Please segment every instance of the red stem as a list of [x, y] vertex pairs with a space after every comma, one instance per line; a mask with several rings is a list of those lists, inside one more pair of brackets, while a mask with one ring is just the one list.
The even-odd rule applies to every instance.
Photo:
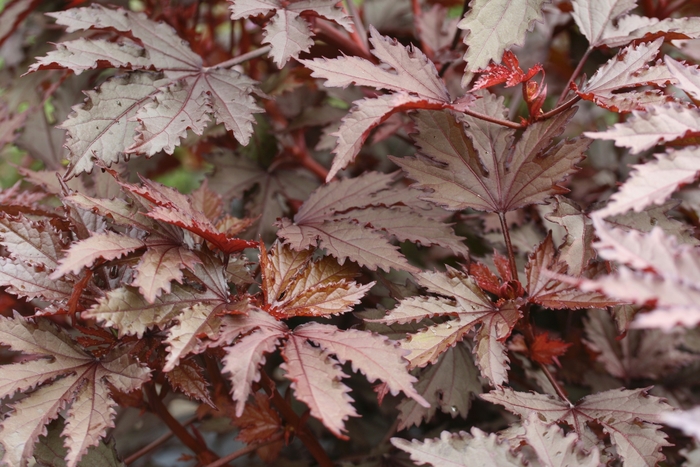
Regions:
[[147, 384], [145, 388], [149, 404], [158, 417], [164, 422], [175, 436], [186, 446], [191, 450], [196, 453], [198, 458], [203, 461], [210, 463], [218, 459], [218, 456], [209, 450], [206, 445], [199, 442], [193, 435], [188, 432], [186, 428], [175, 419], [163, 403], [156, 391], [154, 384]]
[[505, 218], [505, 214], [499, 212], [498, 214], [504, 238], [506, 244], [509, 263], [511, 274], [513, 280], [518, 280], [518, 275], [517, 266], [515, 260], [514, 252], [511, 240], [507, 223]]
[[355, 28], [351, 34], [352, 38], [359, 47], [361, 47], [366, 55], [370, 55], [369, 45], [365, 28], [361, 17], [353, 0], [346, 0], [347, 9], [351, 17], [352, 17]]
[[281, 394], [277, 391], [275, 383], [269, 377], [265, 372], [261, 370], [261, 378], [260, 383], [263, 388], [270, 398], [272, 403], [286, 421], [288, 425], [295, 428], [295, 433], [321, 467], [333, 467], [333, 463], [314, 435], [305, 424], [302, 423], [300, 418]]
[[377, 59], [367, 51], [363, 50], [363, 48], [359, 46], [346, 34], [337, 29], [327, 22], [319, 18], [316, 18], [315, 25], [316, 33], [319, 38], [330, 45], [334, 46], [347, 54], [361, 57], [371, 61], [374, 63], [378, 63]]
[[[134, 462], [141, 457], [142, 457], [163, 444], [168, 440], [174, 435], [172, 431], [168, 432], [157, 439], [140, 449], [136, 452], [126, 458], [123, 462], [128, 465]], [[199, 417], [195, 416], [185, 421], [182, 425], [185, 427], [196, 421]]]
[[291, 150], [292, 153], [301, 165], [316, 175], [322, 182], [325, 181], [328, 175], [329, 171], [312, 157], [308, 150], [303, 131], [299, 130], [294, 135], [295, 145]]
[[581, 98], [577, 95], [563, 104], [549, 111], [536, 116], [536, 120], [545, 120], [552, 117], [557, 114], [562, 112], [575, 105]]
[[594, 47], [589, 46], [566, 84], [559, 97], [557, 101], [556, 105], [559, 106], [566, 96], [570, 87], [571, 83], [577, 78], [590, 54], [592, 53]]
[[483, 114], [478, 113], [472, 111], [468, 109], [461, 109], [462, 112], [473, 117], [503, 126], [514, 129], [521, 129], [525, 127], [520, 124], [511, 121], [503, 120]]
[[276, 434], [268, 440], [260, 443], [251, 444], [239, 450], [229, 454], [216, 461], [205, 466], [206, 467], [220, 467], [231, 461], [243, 456], [256, 450], [260, 448], [276, 442], [284, 438], [284, 434], [285, 433], [281, 432]]

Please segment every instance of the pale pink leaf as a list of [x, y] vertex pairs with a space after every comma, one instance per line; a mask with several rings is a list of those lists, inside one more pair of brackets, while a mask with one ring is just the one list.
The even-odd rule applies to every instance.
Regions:
[[370, 32], [374, 55], [392, 68], [395, 72], [390, 72], [364, 59], [355, 57], [341, 57], [330, 60], [322, 58], [313, 60], [301, 60], [302, 63], [313, 71], [312, 76], [326, 79], [326, 86], [345, 87], [351, 83], [394, 91], [397, 93], [356, 101], [355, 106], [343, 121], [338, 131], [332, 134], [339, 138], [334, 152], [336, 156], [327, 178], [328, 182], [341, 170], [354, 160], [369, 135], [369, 132], [396, 112], [419, 108], [444, 108], [450, 101], [450, 96], [434, 65], [420, 50], [403, 46], [396, 41], [380, 35], [374, 28], [370, 26]]
[[482, 324], [476, 336], [476, 343], [473, 350], [476, 364], [480, 368], [482, 375], [489, 379], [494, 386], [500, 386], [508, 381], [509, 360], [504, 342], [511, 332], [521, 314], [514, 304], [508, 302], [500, 307], [498, 312], [490, 315], [482, 320]]
[[78, 274], [83, 268], [92, 266], [95, 261], [101, 258], [108, 261], [119, 258], [144, 246], [143, 241], [137, 238], [130, 237], [110, 231], [94, 234], [88, 238], [72, 244], [66, 256], [61, 259], [59, 266], [51, 276], [52, 279], [57, 279], [69, 273]]
[[527, 419], [530, 413], [535, 412], [540, 416], [540, 419], [548, 423], [555, 422], [566, 417], [572, 406], [551, 395], [533, 393], [517, 392], [509, 388], [501, 387], [480, 396], [483, 399], [492, 403], [502, 405], [509, 411], [518, 415], [523, 419]]
[[[700, 299], [700, 294], [698, 282], [700, 275], [700, 257], [691, 245], [678, 245], [675, 238], [668, 236], [657, 226], [648, 233], [633, 231], [627, 232], [609, 227], [595, 215], [593, 218], [600, 241], [595, 245], [603, 259], [613, 260], [629, 265], [632, 269], [621, 265], [615, 274], [584, 282], [579, 286], [584, 290], [599, 290], [611, 297], [639, 304], [653, 303], [658, 312], [652, 317], [647, 318], [647, 324], [668, 329], [678, 322], [693, 326], [698, 320], [700, 310], [697, 305]], [[664, 312], [668, 312], [667, 319], [662, 318]]]
[[194, 264], [202, 262], [192, 250], [175, 244], [162, 244], [160, 245], [150, 245], [135, 267], [137, 275], [130, 285], [138, 288], [148, 303], [153, 303], [158, 296], [171, 293], [171, 284], [172, 280], [182, 283], [183, 278], [182, 267], [188, 267], [193, 270]]
[[313, 39], [311, 38], [312, 32], [308, 23], [295, 12], [284, 9], [279, 9], [265, 28], [265, 36], [263, 43], [270, 44], [272, 48], [270, 53], [276, 65], [281, 69], [289, 59], [298, 57], [301, 52], [308, 52], [314, 43]]
[[[200, 68], [202, 64], [202, 59], [190, 49], [187, 43], [178, 36], [173, 28], [165, 23], [157, 23], [151, 20], [143, 13], [111, 9], [94, 3], [91, 7], [76, 8], [48, 14], [56, 19], [57, 24], [66, 26], [68, 32], [72, 32], [97, 28], [103, 29], [110, 28], [122, 32], [127, 32], [140, 41], [143, 46], [148, 50], [148, 60], [155, 68], [174, 70], [168, 78], [177, 79], [184, 71], [190, 71]], [[99, 56], [100, 61], [105, 58]]]
[[107, 217], [112, 222], [119, 225], [135, 227], [146, 232], [153, 231], [158, 229], [158, 224], [140, 212], [141, 204], [117, 198], [111, 199], [98, 198], [90, 197], [80, 193], [75, 193], [62, 199], [77, 207], [100, 214], [103, 217]]
[[422, 272], [417, 277], [419, 284], [434, 293], [454, 298], [462, 308], [461, 313], [466, 317], [474, 315], [477, 320], [485, 314], [492, 313], [496, 308], [495, 304], [488, 297], [479, 287], [473, 278], [463, 273], [452, 268], [448, 268], [446, 273], [436, 272]]
[[353, 84], [406, 93], [425, 99], [446, 102], [451, 101], [448, 92], [434, 65], [419, 49], [404, 46], [394, 39], [380, 35], [374, 27], [370, 27], [370, 40], [373, 46], [372, 53], [384, 63], [390, 66], [395, 71], [391, 72], [378, 66], [367, 60], [356, 57], [342, 57], [331, 59], [299, 60], [307, 67], [313, 71], [313, 77], [326, 79], [325, 85], [331, 87], [344, 87]]
[[380, 268], [388, 272], [390, 268], [412, 272], [417, 272], [416, 268], [410, 265], [396, 247], [388, 242], [381, 234], [369, 229], [364, 229], [347, 220], [329, 221], [316, 224], [297, 222], [293, 223], [283, 218], [278, 235], [294, 248], [298, 250], [318, 246], [325, 249], [331, 255], [335, 257], [343, 264], [347, 258], [373, 270]]
[[35, 63], [29, 67], [29, 72], [37, 71], [42, 69], [61, 68], [69, 69], [78, 75], [87, 70], [97, 68], [100, 61], [107, 57], [108, 63], [114, 67], [121, 68], [132, 67], [146, 69], [151, 62], [143, 55], [143, 48], [133, 43], [118, 43], [100, 39], [90, 39], [80, 38], [75, 40], [58, 43], [55, 50], [50, 51], [43, 57], [39, 57]]
[[693, 436], [696, 440], [700, 440], [700, 407], [697, 406], [691, 409], [683, 411], [672, 411], [662, 414], [661, 419], [663, 423], [683, 431], [686, 435]]
[[[126, 93], [122, 110], [113, 106], [121, 100], [117, 98], [97, 105], [109, 115], [111, 122], [106, 122], [104, 112], [93, 111], [76, 116], [78, 120], [65, 123], [74, 131], [73, 138], [75, 152], [71, 175], [92, 169], [92, 157], [100, 158], [103, 151], [106, 165], [118, 160], [121, 153], [144, 153], [150, 156], [161, 150], [172, 153], [188, 129], [200, 135], [211, 119], [210, 113], [232, 133], [240, 143], [247, 144], [252, 133], [253, 114], [260, 111], [250, 94], [255, 91], [254, 82], [234, 70], [214, 67], [204, 67], [201, 57], [194, 53], [168, 24], [151, 22], [144, 14], [95, 5], [88, 8], [76, 8], [52, 14], [60, 25], [68, 26], [68, 30], [105, 29], [127, 33], [138, 42], [123, 38], [116, 42], [103, 39], [79, 39], [58, 44], [58, 49], [41, 58], [30, 68], [30, 72], [46, 68], [69, 68], [77, 73], [96, 67], [106, 60], [114, 67], [126, 67], [139, 70], [161, 70], [167, 79], [149, 83], [136, 94]], [[126, 90], [118, 85], [120, 81], [133, 79], [127, 77], [108, 81], [104, 90], [121, 92]], [[97, 126], [92, 123], [92, 116], [97, 117]]]
[[267, 327], [261, 326], [255, 331], [239, 339], [234, 346], [228, 347], [226, 355], [223, 359], [223, 371], [230, 374], [230, 379], [232, 383], [232, 396], [236, 404], [236, 414], [239, 418], [242, 414], [251, 391], [251, 385], [260, 380], [260, 372], [259, 367], [265, 363], [265, 355], [275, 350], [279, 342], [284, 336], [284, 329], [279, 329], [279, 325], [274, 326], [275, 322], [273, 318], [268, 318], [274, 324]]
[[636, 5], [636, 0], [572, 0], [573, 10], [572, 16], [581, 31], [586, 37], [591, 47], [597, 47], [601, 44], [607, 30], [617, 18], [633, 9]]
[[371, 383], [378, 379], [384, 382], [392, 394], [396, 395], [401, 391], [407, 396], [415, 400], [424, 407], [428, 407], [429, 403], [413, 389], [413, 384], [416, 380], [407, 370], [407, 361], [403, 358], [404, 352], [384, 336], [365, 331], [349, 329], [341, 330], [334, 326], [317, 323], [310, 323], [297, 327], [294, 331], [295, 336], [304, 337], [317, 344], [334, 356], [342, 363], [350, 361], [354, 371], [361, 371]]
[[593, 220], [599, 240], [594, 245], [602, 259], [612, 260], [629, 265], [633, 268], [648, 272], [653, 272], [665, 278], [693, 284], [700, 278], [700, 254], [690, 245], [679, 245], [675, 238], [667, 235], [658, 226], [647, 233], [632, 230], [626, 233], [623, 229], [612, 228], [596, 216]]
[[666, 40], [681, 39], [695, 39], [700, 37], [700, 20], [696, 17], [674, 17], [661, 19], [630, 14], [619, 18], [615, 24], [609, 22], [599, 43], [609, 47], [618, 47], [626, 45], [633, 41], [650, 40], [663, 36]]
[[684, 65], [667, 55], [664, 58], [665, 63], [671, 73], [677, 80], [677, 86], [681, 88], [693, 98], [700, 101], [700, 72], [697, 66]]
[[[487, 67], [491, 61], [499, 63], [505, 51], [514, 45], [520, 45], [524, 43], [526, 33], [534, 27], [534, 23], [542, 19], [542, 8], [547, 0], [528, 0], [524, 1], [498, 0], [472, 0], [469, 10], [462, 20], [458, 23], [458, 27], [465, 32], [464, 42], [468, 48], [463, 58], [467, 63], [466, 68], [468, 72], [473, 72]], [[466, 73], [462, 81], [462, 86], [466, 88], [471, 78], [471, 73]]]
[[476, 465], [483, 467], [511, 467], [524, 465], [511, 451], [508, 443], [500, 441], [495, 433], [487, 434], [475, 427], [471, 429], [471, 434], [463, 431], [456, 433], [452, 433], [445, 431], [441, 433], [440, 438], [428, 439], [422, 442], [417, 440], [410, 441], [399, 438], [391, 438], [391, 443], [396, 447], [411, 454], [411, 459], [419, 465], [429, 464], [435, 467], [468, 467]]
[[126, 392], [136, 389], [149, 378], [150, 370], [132, 361], [126, 348], [114, 349], [100, 359], [96, 359], [75, 345], [69, 336], [49, 322], [40, 319], [36, 324], [16, 314], [12, 319], [0, 318], [0, 342], [17, 351], [44, 358], [23, 363], [5, 365], [0, 376], [1, 397], [13, 394], [17, 391], [27, 392], [39, 385], [40, 387], [12, 405], [14, 410], [2, 423], [3, 437], [1, 441], [5, 449], [4, 461], [12, 465], [24, 467], [32, 457], [34, 445], [40, 435], [45, 433], [45, 425], [59, 415], [59, 411], [67, 408], [64, 434], [70, 441], [66, 458], [68, 466], [75, 467], [82, 456], [89, 447], [96, 445], [109, 427], [113, 426], [114, 403], [109, 395], [109, 385]]
[[659, 64], [650, 67], [646, 64], [655, 58], [663, 42], [662, 38], [650, 43], [646, 44], [632, 45], [622, 50], [614, 57], [601, 67], [597, 71], [578, 93], [583, 98], [594, 102], [600, 106], [615, 111], [645, 110], [652, 103], [659, 105], [667, 101], [669, 97], [659, 93], [656, 99], [651, 98], [656, 91], [645, 91], [646, 95], [642, 100], [640, 94], [619, 93], [620, 89], [652, 85], [657, 86], [664, 86], [678, 81], [665, 65]]
[[586, 424], [592, 422], [599, 423], [610, 436], [624, 465], [653, 467], [666, 457], [660, 452], [662, 447], [669, 445], [664, 434], [655, 423], [660, 421], [662, 414], [668, 411], [669, 407], [661, 398], [647, 395], [648, 389], [637, 389], [633, 390], [617, 389], [586, 396], [574, 405], [548, 395], [516, 392], [510, 389], [500, 388], [480, 397], [486, 400], [502, 405], [508, 410], [526, 418], [534, 411], [548, 423], [562, 421], [570, 425], [582, 437], [586, 428]]
[[168, 354], [163, 367], [164, 372], [172, 370], [182, 358], [192, 353], [199, 353], [205, 349], [206, 345], [201, 342], [203, 336], [217, 336], [221, 321], [221, 317], [217, 315], [214, 304], [204, 303], [198, 303], [184, 309], [177, 319], [178, 323], [170, 328], [166, 341]]
[[26, 261], [18, 260], [14, 260], [10, 258], [0, 257], [0, 286], [7, 287], [6, 291], [20, 297], [25, 297], [29, 299], [40, 297], [46, 300], [58, 301], [67, 300], [71, 295], [73, 290], [74, 284], [71, 280], [66, 278], [54, 279], [51, 276], [51, 270], [38, 266], [34, 266]]
[[[63, 434], [67, 439], [68, 454], [65, 459], [67, 465], [77, 465], [79, 460], [89, 447], [97, 445], [104, 432], [109, 428], [114, 426], [113, 419], [116, 414], [115, 403], [110, 396], [108, 387], [104, 384], [97, 384], [94, 378], [85, 382], [74, 395], [74, 399], [66, 415], [66, 422]], [[102, 410], [95, 410], [95, 407], [102, 407]], [[89, 374], [83, 374], [84, 377], [93, 376]]]
[[306, 200], [294, 217], [295, 223], [311, 223], [321, 222], [336, 211], [340, 212], [373, 204], [376, 200], [376, 194], [390, 188], [394, 181], [395, 175], [376, 172], [367, 172], [357, 177], [336, 181], [321, 186], [314, 191]]
[[410, 334], [403, 340], [399, 341], [401, 348], [409, 352], [405, 357], [409, 362], [410, 369], [424, 367], [429, 364], [434, 364], [442, 354], [462, 340], [475, 326], [475, 322], [468, 322], [463, 325], [459, 317], [458, 318], [425, 328], [416, 333]]
[[253, 124], [255, 120], [253, 114], [263, 112], [257, 104], [251, 94], [257, 91], [255, 82], [247, 76], [231, 69], [221, 69], [213, 68], [202, 75], [202, 80], [200, 84], [209, 98], [209, 103], [217, 123], [224, 125], [226, 129], [232, 132], [237, 140], [243, 145], [247, 145], [253, 132]]
[[692, 109], [676, 104], [668, 104], [648, 107], [646, 112], [633, 111], [632, 116], [623, 123], [618, 123], [608, 130], [599, 132], [584, 132], [587, 137], [595, 139], [612, 140], [616, 146], [629, 148], [631, 153], [637, 153], [651, 148], [658, 144], [670, 142], [683, 137], [700, 133], [700, 112], [696, 109]]
[[697, 178], [700, 167], [700, 150], [696, 147], [689, 147], [676, 150], [669, 150], [665, 153], [654, 154], [657, 159], [633, 166], [635, 170], [631, 172], [629, 177], [611, 198], [607, 205], [602, 209], [595, 212], [595, 216], [606, 217], [622, 214], [630, 210], [638, 212], [653, 204], [660, 205], [667, 201], [672, 194], [683, 186], [694, 182]]
[[349, 417], [358, 415], [351, 403], [353, 399], [348, 395], [349, 389], [342, 381], [346, 376], [337, 362], [330, 358], [328, 352], [310, 345], [305, 338], [296, 337], [293, 333], [287, 341], [282, 353], [285, 360], [281, 367], [285, 372], [285, 377], [292, 381], [291, 385], [294, 390], [296, 398], [305, 403], [309, 408], [311, 415], [318, 419], [337, 437], [345, 439], [345, 422]]
[[594, 447], [589, 454], [583, 452], [581, 443], [576, 433], [572, 432], [565, 435], [563, 430], [557, 424], [544, 424], [533, 411], [528, 417], [525, 423], [525, 438], [528, 443], [535, 451], [542, 467], [567, 467], [571, 466], [590, 467], [598, 467], [600, 463], [600, 452]]
[[180, 312], [183, 308], [212, 299], [211, 295], [202, 294], [175, 284], [168, 294], [162, 294], [152, 302], [147, 301], [143, 295], [137, 292], [134, 288], [122, 287], [110, 291], [93, 306], [84, 312], [84, 317], [95, 319], [107, 326], [117, 329], [120, 337], [126, 335], [134, 334], [140, 338], [146, 330], [154, 327], [165, 328]]
[[463, 311], [463, 308], [455, 304], [453, 301], [438, 297], [413, 296], [400, 301], [397, 307], [390, 310], [384, 318], [368, 320], [368, 321], [388, 324], [401, 323], [401, 324], [418, 321], [438, 315], [457, 315]]
[[381, 95], [375, 98], [356, 101], [352, 109], [342, 120], [341, 127], [331, 135], [337, 137], [337, 143], [332, 153], [336, 155], [325, 181], [331, 181], [339, 171], [347, 167], [355, 158], [370, 135], [370, 131], [385, 121], [396, 112], [429, 107], [436, 108], [441, 108], [445, 105], [403, 93]]
[[251, 16], [256, 16], [262, 14], [266, 14], [281, 7], [279, 0], [231, 0], [229, 6], [231, 13], [231, 19], [240, 19]]
[[70, 168], [65, 176], [92, 171], [96, 159], [108, 167], [122, 159], [126, 148], [132, 145], [135, 133], [139, 123], [133, 118], [140, 109], [151, 100], [151, 96], [156, 93], [158, 86], [168, 82], [164, 80], [158, 81], [155, 75], [148, 73], [133, 73], [126, 75], [117, 76], [105, 81], [96, 91], [86, 91], [87, 99], [85, 103], [74, 107], [74, 113], [59, 126], [67, 131], [66, 147], [69, 151]]
[[352, 22], [338, 6], [338, 0], [304, 0], [282, 4], [276, 0], [230, 0], [231, 19], [237, 19], [276, 12], [264, 27], [264, 38], [263, 42], [271, 45], [270, 55], [279, 68], [283, 67], [289, 59], [298, 57], [301, 52], [308, 52], [314, 43], [312, 38], [314, 34], [309, 23], [300, 15], [304, 12], [308, 11], [342, 26], [349, 32], [353, 31]]
[[32, 220], [24, 216], [14, 217], [4, 214], [0, 214], [0, 243], [12, 257], [20, 261], [36, 265], [42, 265], [54, 270], [58, 265], [63, 249], [67, 246], [68, 240], [67, 236], [63, 235], [49, 223], [43, 220]]
[[210, 119], [207, 113], [207, 109], [210, 104], [208, 97], [203, 89], [189, 82], [173, 84], [158, 94], [153, 102], [147, 104], [139, 109], [134, 118], [140, 123], [136, 142], [127, 148], [127, 153], [141, 153], [151, 156], [162, 150], [171, 155], [175, 148], [186, 135], [188, 128], [196, 134], [201, 135], [208, 124]]

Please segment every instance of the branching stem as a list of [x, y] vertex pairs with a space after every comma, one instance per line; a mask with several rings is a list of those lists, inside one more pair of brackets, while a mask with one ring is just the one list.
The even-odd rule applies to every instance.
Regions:
[[265, 372], [261, 370], [261, 377], [260, 384], [270, 398], [272, 403], [289, 425], [295, 428], [295, 433], [321, 467], [333, 467], [333, 463], [325, 451], [316, 438], [306, 425], [302, 423], [300, 418], [281, 394], [277, 390], [275, 384]]
[[581, 98], [577, 95], [572, 98], [564, 103], [547, 112], [541, 114], [537, 116], [537, 120], [545, 120], [552, 117], [557, 114], [562, 112], [568, 109], [577, 103]]
[[223, 467], [226, 463], [236, 459], [252, 452], [260, 448], [276, 442], [284, 438], [284, 433], [280, 432], [268, 440], [260, 443], [251, 444], [241, 449], [231, 453], [214, 462], [207, 465], [204, 467]]
[[570, 87], [571, 83], [577, 78], [589, 56], [592, 52], [594, 50], [592, 46], [589, 47], [584, 54], [578, 64], [565, 86], [557, 101], [556, 105], [557, 109], [566, 96]]
[[145, 388], [149, 404], [156, 414], [168, 427], [175, 436], [192, 451], [196, 453], [198, 457], [203, 457], [212, 461], [218, 459], [218, 456], [208, 450], [207, 446], [201, 443], [181, 424], [170, 413], [167, 408], [163, 403], [156, 391], [155, 385], [153, 383], [145, 385]]
[[[171, 431], [163, 435], [126, 458], [123, 462], [128, 465], [134, 462], [138, 459], [159, 447], [173, 437], [174, 433]], [[185, 427], [196, 421], [199, 417], [194, 416], [182, 423], [182, 426]]]

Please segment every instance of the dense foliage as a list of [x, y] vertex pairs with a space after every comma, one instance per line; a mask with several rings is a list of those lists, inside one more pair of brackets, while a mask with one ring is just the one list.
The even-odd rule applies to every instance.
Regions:
[[10, 466], [234, 465], [319, 466], [611, 466], [700, 465], [700, 332], [700, 190], [696, 183], [700, 166], [700, 3], [690, 0], [451, 0], [138, 0], [114, 2], [7, 0], [0, 2], [0, 326], [0, 462]]

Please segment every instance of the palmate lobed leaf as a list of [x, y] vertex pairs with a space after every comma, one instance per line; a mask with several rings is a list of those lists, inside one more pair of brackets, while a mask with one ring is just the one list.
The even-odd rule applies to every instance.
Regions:
[[232, 20], [263, 14], [275, 13], [264, 27], [264, 43], [270, 44], [271, 48], [270, 54], [277, 66], [281, 68], [292, 58], [298, 58], [301, 52], [308, 52], [314, 43], [312, 30], [309, 23], [302, 15], [306, 12], [315, 14], [343, 26], [349, 32], [353, 31], [352, 21], [338, 6], [340, 2], [336, 0], [303, 0], [295, 2], [282, 2], [278, 0], [229, 0]]
[[[390, 268], [414, 272], [418, 272], [386, 237], [394, 236], [399, 239], [443, 246], [465, 256], [467, 250], [460, 238], [454, 235], [449, 227], [432, 218], [432, 213], [424, 208], [417, 199], [418, 191], [393, 188], [394, 175], [368, 172], [356, 178], [330, 182], [314, 191], [296, 213], [293, 222], [288, 219], [282, 219], [277, 235], [295, 250], [302, 250], [317, 246], [324, 249], [343, 264], [347, 258], [373, 270], [380, 268], [388, 272]], [[379, 206], [398, 210], [385, 217], [382, 210], [372, 208]], [[406, 213], [406, 218], [399, 218], [402, 211]]]
[[634, 110], [644, 110], [653, 105], [660, 105], [673, 100], [671, 96], [665, 95], [659, 89], [637, 91], [628, 90], [650, 85], [658, 89], [664, 87], [668, 84], [674, 84], [678, 81], [667, 67], [659, 62], [651, 65], [646, 64], [655, 58], [663, 42], [662, 38], [653, 42], [628, 46], [600, 68], [596, 72], [580, 91], [574, 88], [578, 95], [584, 99], [589, 100], [606, 109], [618, 112], [628, 112]]
[[0, 399], [20, 392], [29, 392], [28, 396], [18, 402], [12, 403], [13, 411], [2, 423], [0, 440], [5, 449], [4, 461], [12, 465], [27, 466], [38, 437], [45, 432], [45, 425], [58, 416], [60, 411], [66, 410], [66, 424], [62, 434], [68, 439], [67, 467], [74, 467], [89, 447], [96, 445], [109, 427], [113, 426], [114, 408], [115, 404], [110, 395], [109, 384], [121, 391], [128, 392], [138, 388], [149, 379], [150, 370], [135, 361], [129, 356], [126, 348], [117, 348], [98, 359], [78, 347], [66, 333], [57, 329], [54, 325], [40, 318], [35, 323], [15, 314], [14, 318], [0, 318], [0, 342], [17, 351], [42, 358], [28, 362], [4, 365], [0, 382]]
[[313, 71], [313, 77], [326, 79], [325, 86], [345, 87], [352, 83], [358, 85], [393, 91], [393, 94], [381, 95], [375, 98], [368, 98], [355, 102], [355, 107], [345, 116], [339, 130], [332, 135], [339, 137], [334, 152], [336, 156], [326, 179], [327, 182], [354, 160], [372, 130], [396, 112], [414, 109], [432, 109], [453, 108], [458, 109], [470, 103], [471, 98], [467, 97], [453, 102], [435, 66], [422, 51], [411, 46], [405, 47], [393, 39], [380, 35], [374, 27], [370, 27], [370, 41], [373, 46], [372, 53], [383, 63], [390, 67], [393, 71], [389, 71], [365, 59], [345, 56], [333, 59], [300, 60], [300, 62]]
[[417, 274], [418, 283], [434, 293], [444, 297], [411, 297], [400, 301], [397, 307], [389, 311], [385, 317], [370, 321], [388, 324], [412, 322], [435, 316], [452, 316], [456, 318], [437, 324], [431, 325], [417, 333], [408, 335], [404, 340], [400, 341], [402, 348], [411, 351], [406, 357], [412, 367], [421, 367], [436, 362], [439, 356], [466, 337], [467, 333], [479, 325], [474, 350], [476, 361], [482, 372], [496, 387], [507, 381], [508, 360], [504, 342], [509, 336], [520, 315], [517, 304], [512, 301], [492, 302], [477, 284], [474, 278], [450, 268], [446, 274], [437, 272]]
[[[30, 67], [30, 72], [50, 68], [65, 68], [77, 73], [102, 66], [106, 62], [112, 67], [146, 71], [153, 69], [163, 72], [165, 77], [140, 72], [106, 81], [97, 92], [88, 93], [88, 104], [74, 107], [75, 113], [61, 125], [69, 132], [68, 141], [71, 163], [68, 176], [92, 171], [95, 158], [108, 166], [127, 154], [143, 154], [151, 156], [162, 150], [172, 154], [189, 128], [200, 136], [213, 116], [216, 121], [223, 124], [242, 144], [247, 144], [252, 133], [253, 114], [261, 111], [250, 94], [256, 90], [254, 81], [234, 70], [214, 67], [204, 67], [202, 58], [193, 52], [171, 27], [163, 23], [155, 23], [140, 13], [94, 5], [50, 14], [70, 32], [93, 29], [119, 32], [121, 42], [113, 42], [103, 39], [79, 39], [60, 43], [57, 50], [50, 52]], [[126, 32], [138, 42], [125, 38]]]
[[[469, 118], [465, 118], [463, 123], [447, 112], [429, 111], [420, 112], [416, 118], [417, 134], [412, 136], [420, 149], [419, 158], [390, 158], [403, 169], [409, 177], [417, 181], [415, 187], [428, 191], [422, 198], [451, 210], [461, 210], [466, 208], [503, 213], [529, 205], [544, 202], [548, 197], [568, 191], [557, 183], [576, 170], [575, 164], [582, 160], [589, 143], [581, 139], [553, 145], [551, 140], [559, 135], [576, 110], [572, 109], [543, 122], [537, 122], [529, 126], [517, 142], [513, 143], [514, 132], [492, 123]], [[490, 112], [495, 113], [492, 106]]]
[[698, 283], [700, 275], [700, 259], [695, 248], [689, 245], [679, 245], [674, 237], [666, 235], [660, 227], [655, 227], [647, 233], [632, 230], [628, 232], [608, 226], [605, 221], [594, 215], [594, 224], [600, 241], [595, 245], [603, 259], [613, 260], [623, 264], [616, 273], [593, 280], [585, 281], [580, 286], [585, 290], [598, 290], [613, 298], [639, 304], [653, 304], [654, 309], [651, 313], [639, 315], [634, 322], [640, 327], [654, 327], [669, 329], [678, 323], [688, 326], [695, 326], [700, 320], [700, 311], [697, 305], [700, 294]]
[[632, 390], [616, 389], [586, 396], [575, 404], [548, 395], [518, 392], [508, 388], [499, 388], [481, 396], [485, 400], [502, 405], [508, 410], [526, 419], [531, 413], [536, 412], [540, 418], [547, 423], [564, 422], [571, 426], [582, 439], [587, 435], [587, 424], [592, 422], [599, 423], [608, 434], [625, 466], [653, 466], [666, 458], [660, 451], [662, 447], [670, 445], [656, 423], [660, 422], [662, 414], [666, 413], [671, 407], [660, 398], [647, 395], [648, 388]]
[[265, 362], [265, 356], [279, 346], [285, 362], [282, 366], [286, 376], [291, 382], [297, 398], [309, 407], [311, 415], [317, 418], [336, 436], [345, 438], [345, 420], [357, 414], [348, 393], [350, 389], [340, 381], [347, 377], [338, 363], [351, 362], [353, 370], [363, 372], [370, 381], [381, 379], [394, 395], [401, 391], [427, 408], [428, 402], [411, 386], [416, 380], [407, 370], [402, 350], [386, 338], [366, 331], [352, 330], [342, 330], [332, 325], [308, 323], [292, 330], [263, 311], [250, 310], [247, 316], [229, 317], [225, 319], [221, 339], [224, 343], [235, 340], [234, 345], [226, 348], [227, 355], [224, 359], [224, 371], [229, 373], [233, 386], [232, 396], [236, 402], [236, 413], [242, 415], [247, 399], [251, 392], [250, 385], [260, 379], [259, 366]]

